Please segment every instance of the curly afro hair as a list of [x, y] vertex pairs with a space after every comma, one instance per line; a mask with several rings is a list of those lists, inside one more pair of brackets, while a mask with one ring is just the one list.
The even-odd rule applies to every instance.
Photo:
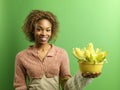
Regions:
[[58, 30], [59, 32], [58, 27], [58, 22], [56, 16], [52, 13], [48, 11], [38, 10], [32, 10], [32, 12], [30, 12], [30, 14], [26, 17], [25, 22], [22, 28], [23, 30], [23, 31], [30, 42], [35, 42], [34, 34], [33, 33], [35, 29], [35, 25], [39, 20], [46, 19], [50, 21], [52, 25], [52, 33], [51, 37], [49, 41], [55, 41], [57, 36]]

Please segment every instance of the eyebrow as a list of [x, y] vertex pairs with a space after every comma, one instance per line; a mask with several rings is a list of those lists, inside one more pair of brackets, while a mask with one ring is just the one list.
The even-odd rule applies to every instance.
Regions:
[[38, 28], [43, 28], [40, 26], [35, 26]]
[[[36, 28], [43, 28], [43, 27], [39, 25], [40, 26], [36, 26]], [[53, 28], [51, 27], [46, 27], [51, 29]]]

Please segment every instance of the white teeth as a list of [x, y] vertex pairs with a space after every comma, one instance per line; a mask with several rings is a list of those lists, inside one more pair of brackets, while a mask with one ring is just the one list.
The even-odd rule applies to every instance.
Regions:
[[46, 41], [48, 39], [44, 37], [41, 38], [42, 41]]

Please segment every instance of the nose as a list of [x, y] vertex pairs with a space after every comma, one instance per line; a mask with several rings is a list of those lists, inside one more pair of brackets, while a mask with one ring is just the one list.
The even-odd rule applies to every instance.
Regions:
[[42, 32], [42, 35], [45, 35], [46, 33], [44, 29]]

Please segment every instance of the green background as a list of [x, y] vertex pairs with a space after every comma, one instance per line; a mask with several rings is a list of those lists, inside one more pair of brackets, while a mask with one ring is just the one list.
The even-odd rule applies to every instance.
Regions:
[[0, 0], [0, 90], [14, 90], [13, 86], [14, 66], [15, 56], [18, 52], [28, 47], [31, 43], [27, 41], [21, 29], [21, 27], [23, 23], [25, 18], [31, 10], [38, 9], [43, 10], [47, 10], [53, 12], [58, 18], [60, 25], [60, 30], [59, 35], [56, 42], [55, 41], [55, 45], [59, 46], [67, 50], [70, 59], [70, 63], [71, 73], [73, 75], [79, 70], [78, 66], [77, 61], [72, 54], [72, 48], [77, 47], [85, 47], [89, 42], [93, 42], [95, 48], [98, 47], [108, 51], [108, 63], [105, 63], [103, 69], [101, 76], [95, 79], [92, 83], [85, 87], [85, 90], [120, 90], [120, 74], [120, 64], [119, 66], [120, 61], [120, 57], [119, 53], [120, 49], [120, 16], [120, 0]]

